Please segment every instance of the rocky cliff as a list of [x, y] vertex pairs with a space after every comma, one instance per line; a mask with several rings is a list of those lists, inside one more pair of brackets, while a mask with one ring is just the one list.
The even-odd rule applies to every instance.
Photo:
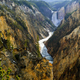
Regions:
[[66, 9], [66, 13], [70, 13], [78, 9], [79, 9], [79, 5], [80, 7], [79, 2], [75, 1], [67, 5]]
[[65, 36], [59, 41], [60, 45], [60, 46], [57, 52], [56, 51], [56, 56], [54, 58], [53, 68], [54, 78], [56, 80], [72, 80], [70, 79], [75, 80], [79, 80], [80, 78], [80, 26], [78, 27], [71, 32], [70, 34]]
[[47, 49], [48, 47], [48, 52], [52, 55], [54, 59], [53, 66], [53, 72], [54, 80], [78, 80], [80, 77], [80, 67], [79, 69], [80, 65], [80, 43], [79, 45], [80, 41], [80, 9], [79, 9], [75, 11], [71, 14], [67, 16], [69, 17], [66, 17], [66, 20], [64, 17], [64, 19], [60, 25], [56, 30], [53, 35], [46, 43]]
[[55, 55], [60, 45], [59, 44], [59, 40], [66, 35], [72, 32], [76, 27], [80, 25], [80, 16], [79, 18], [80, 14], [80, 10], [79, 9], [73, 13], [71, 13], [73, 14], [69, 16], [66, 21], [62, 21], [62, 24], [58, 27], [54, 33], [54, 35], [47, 41], [46, 45], [48, 49], [48, 51], [53, 57]]
[[53, 78], [53, 74], [52, 69], [53, 71], [52, 64], [49, 63], [49, 61], [42, 57], [39, 51], [39, 47], [38, 40], [42, 38], [47, 36], [48, 34], [45, 28], [47, 29], [54, 30], [55, 28], [50, 21], [50, 20], [44, 17], [41, 12], [39, 12], [37, 8], [32, 5], [31, 4], [31, 3], [24, 1], [19, 1], [15, 2], [7, 0], [8, 2], [0, 2], [0, 71], [3, 71], [7, 73], [8, 69], [8, 68], [12, 70], [11, 71], [8, 75], [4, 76], [2, 75], [6, 73], [0, 73], [0, 79], [5, 78], [3, 79], [9, 78], [9, 80], [16, 80], [16, 77], [21, 80], [23, 79], [26, 80], [49, 80]]
[[[54, 30], [55, 28], [55, 27], [48, 18], [45, 18], [39, 10], [38, 12], [38, 8], [33, 6], [34, 5], [30, 5], [33, 3], [31, 3], [27, 1], [28, 2], [22, 1], [15, 1], [15, 3], [12, 1], [10, 1], [6, 2], [5, 0], [5, 4], [4, 3], [0, 3], [2, 4], [7, 6], [6, 8], [6, 10], [8, 6], [8, 9], [7, 11], [4, 11], [9, 14], [10, 17], [14, 18], [15, 16], [15, 19], [20, 18], [18, 20], [22, 19], [25, 23], [29, 33], [30, 33], [34, 40], [35, 42], [37, 39], [37, 34], [40, 38], [41, 40], [42, 36], [46, 37], [48, 34], [45, 30], [44, 28], [51, 29], [49, 30]], [[44, 11], [46, 11], [45, 9]], [[10, 9], [12, 10], [9, 10]]]
[[71, 13], [76, 10], [79, 9], [80, 5], [78, 0], [76, 1], [72, 1], [65, 6], [62, 7], [58, 12], [58, 19], [63, 19], [64, 17], [67, 13]]

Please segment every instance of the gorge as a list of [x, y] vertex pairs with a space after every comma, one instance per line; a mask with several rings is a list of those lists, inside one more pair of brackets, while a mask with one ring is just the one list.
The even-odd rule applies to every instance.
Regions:
[[[53, 63], [53, 59], [47, 51], [47, 49], [44, 43], [45, 42], [52, 36], [54, 32], [49, 32], [51, 31], [44, 29], [48, 32], [49, 36], [43, 39], [39, 40], [40, 50], [40, 54], [41, 52], [42, 57], [44, 57], [48, 60], [49, 60], [50, 63]], [[61, 19], [56, 18], [58, 17], [57, 15], [57, 11], [53, 11], [52, 14], [53, 12], [52, 17], [52, 21], [55, 26], [58, 27], [62, 19]]]
[[44, 43], [46, 41], [53, 35], [53, 32], [51, 32], [48, 30], [47, 30], [49, 34], [49, 36], [43, 39], [39, 40], [40, 50], [40, 54], [41, 52], [42, 57], [44, 57], [48, 60], [49, 60], [50, 63], [53, 63], [53, 59], [47, 51], [47, 49]]
[[45, 80], [79, 80], [80, 78], [80, 0], [64, 1], [54, 1], [53, 0], [52, 5], [41, 0], [42, 1], [34, 0], [0, 0], [0, 80]]

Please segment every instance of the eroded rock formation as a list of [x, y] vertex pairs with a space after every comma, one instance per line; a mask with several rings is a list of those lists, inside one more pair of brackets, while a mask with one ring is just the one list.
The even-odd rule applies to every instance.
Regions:
[[55, 57], [54, 58], [53, 68], [54, 78], [57, 80], [70, 80], [70, 79], [74, 80], [78, 80], [80, 77], [80, 26], [78, 27], [68, 35], [64, 36], [60, 41], [59, 40], [60, 46], [57, 52]]

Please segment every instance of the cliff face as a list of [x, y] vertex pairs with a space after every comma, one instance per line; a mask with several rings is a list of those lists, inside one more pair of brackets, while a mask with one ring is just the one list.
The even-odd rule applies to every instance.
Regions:
[[[17, 54], [15, 51], [14, 54], [15, 52], [17, 56], [15, 57], [14, 55], [14, 58], [9, 55], [12, 54], [6, 51], [8, 55], [6, 55], [5, 57], [4, 52], [0, 51], [0, 59], [2, 59], [2, 62], [1, 60], [0, 65], [3, 67], [1, 68], [7, 72], [8, 68], [12, 69], [11, 70], [11, 72], [9, 76], [9, 80], [16, 80], [16, 76], [18, 75], [20, 80], [24, 80], [22, 79], [26, 80], [30, 79], [30, 80], [34, 79], [32, 80], [45, 80], [43, 79], [48, 80], [52, 80], [53, 78], [53, 68], [52, 64], [48, 63], [50, 62], [48, 61], [47, 60], [43, 58], [39, 59], [40, 58], [34, 58], [33, 56], [31, 57], [29, 52], [25, 51], [27, 50], [19, 51], [18, 49]], [[32, 56], [32, 53], [31, 54]]]
[[76, 10], [79, 9], [80, 6], [79, 1], [74, 1], [70, 2], [67, 6], [61, 8], [58, 12], [58, 19], [63, 19], [64, 17], [67, 13], [71, 13]]
[[56, 56], [54, 58], [53, 68], [54, 78], [57, 80], [70, 80], [70, 79], [74, 80], [78, 80], [80, 78], [80, 74], [79, 70], [80, 72], [79, 66], [80, 68], [80, 26], [78, 27], [71, 32], [70, 34], [65, 36], [59, 41], [60, 45], [60, 46], [57, 52], [56, 51]]
[[79, 5], [80, 7], [79, 2], [75, 1], [71, 3], [72, 4], [67, 5], [66, 9], [66, 13], [70, 13], [78, 9], [79, 9]]
[[58, 12], [58, 19], [63, 19], [65, 15], [65, 8], [63, 6]]
[[80, 9], [77, 10], [72, 13], [73, 14], [67, 15], [69, 16], [65, 19], [64, 17], [64, 19], [60, 25], [56, 30], [53, 35], [46, 43], [47, 49], [48, 47], [48, 52], [52, 55], [54, 59], [53, 64], [53, 74], [54, 80], [76, 80], [80, 79], [80, 67], [79, 69], [80, 65]]
[[[55, 28], [55, 27], [48, 18], [45, 18], [39, 10], [38, 12], [38, 9], [32, 5], [31, 4], [33, 3], [30, 3], [27, 1], [28, 2], [22, 1], [23, 2], [15, 1], [15, 3], [12, 1], [7, 2], [9, 3], [5, 2], [6, 7], [7, 5], [8, 7], [8, 8], [12, 10], [10, 13], [10, 10], [7, 10], [7, 12], [9, 15], [11, 17], [15, 19], [19, 18], [24, 21], [28, 30], [28, 31], [33, 38], [35, 42], [36, 40], [37, 42], [37, 34], [40, 38], [41, 39], [43, 35], [45, 37], [48, 36], [47, 30], [46, 32], [44, 28], [46, 28], [50, 30], [54, 30]], [[15, 17], [16, 18], [13, 17], [14, 15]], [[13, 5], [14, 3], [14, 7]], [[46, 11], [45, 9], [44, 11]]]
[[[44, 28], [54, 30], [55, 27], [52, 27], [55, 25], [52, 25], [50, 21], [41, 14], [41, 12], [39, 12], [37, 8], [36, 9], [33, 5], [29, 5], [25, 2], [27, 4], [22, 4], [15, 2], [14, 4], [16, 5], [12, 6], [12, 4], [11, 6], [12, 0], [10, 4], [6, 3], [0, 2], [0, 69], [5, 70], [7, 73], [8, 68], [10, 68], [12, 70], [9, 76], [9, 79], [12, 80], [16, 80], [16, 76], [18, 75], [20, 79], [20, 80], [24, 79], [25, 80], [31, 79], [29, 80], [49, 80], [53, 78], [52, 68], [52, 64], [48, 63], [50, 62], [44, 58], [43, 59], [40, 53], [39, 50], [38, 40], [48, 35], [47, 30], [46, 32]], [[4, 78], [6, 78], [5, 76]], [[1, 73], [0, 75], [1, 76]], [[1, 80], [1, 77], [0, 78]]]
[[80, 14], [80, 10], [79, 9], [76, 11], [70, 16], [69, 17], [66, 21], [62, 22], [62, 23], [57, 29], [54, 33], [52, 37], [47, 41], [46, 45], [48, 49], [48, 51], [53, 57], [55, 55], [60, 45], [59, 42], [60, 39], [66, 35], [72, 32], [76, 27], [80, 25], [80, 16], [79, 18]]

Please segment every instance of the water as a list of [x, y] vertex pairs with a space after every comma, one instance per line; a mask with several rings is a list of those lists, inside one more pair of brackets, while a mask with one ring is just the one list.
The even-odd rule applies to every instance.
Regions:
[[[51, 31], [45, 29], [49, 34], [49, 36], [45, 38], [40, 40], [39, 42], [40, 48], [40, 52], [42, 56], [43, 57], [44, 57], [48, 60], [49, 60], [50, 63], [53, 63], [53, 59], [47, 51], [47, 49], [44, 43], [46, 41], [53, 35], [53, 32], [49, 32]], [[52, 16], [52, 21], [55, 26], [58, 27], [61, 21], [62, 20], [57, 19], [57, 11], [53, 12], [55, 11], [52, 11], [53, 15]]]
[[48, 60], [49, 60], [50, 63], [53, 63], [53, 59], [47, 51], [47, 49], [44, 43], [46, 41], [53, 35], [53, 32], [51, 32], [48, 30], [47, 30], [49, 34], [49, 36], [45, 38], [40, 40], [39, 42], [40, 48], [40, 52], [42, 56], [43, 57], [44, 57]]
[[53, 23], [57, 28], [61, 22], [62, 19], [57, 19], [57, 11], [55, 11], [54, 13], [53, 11], [52, 20]]

